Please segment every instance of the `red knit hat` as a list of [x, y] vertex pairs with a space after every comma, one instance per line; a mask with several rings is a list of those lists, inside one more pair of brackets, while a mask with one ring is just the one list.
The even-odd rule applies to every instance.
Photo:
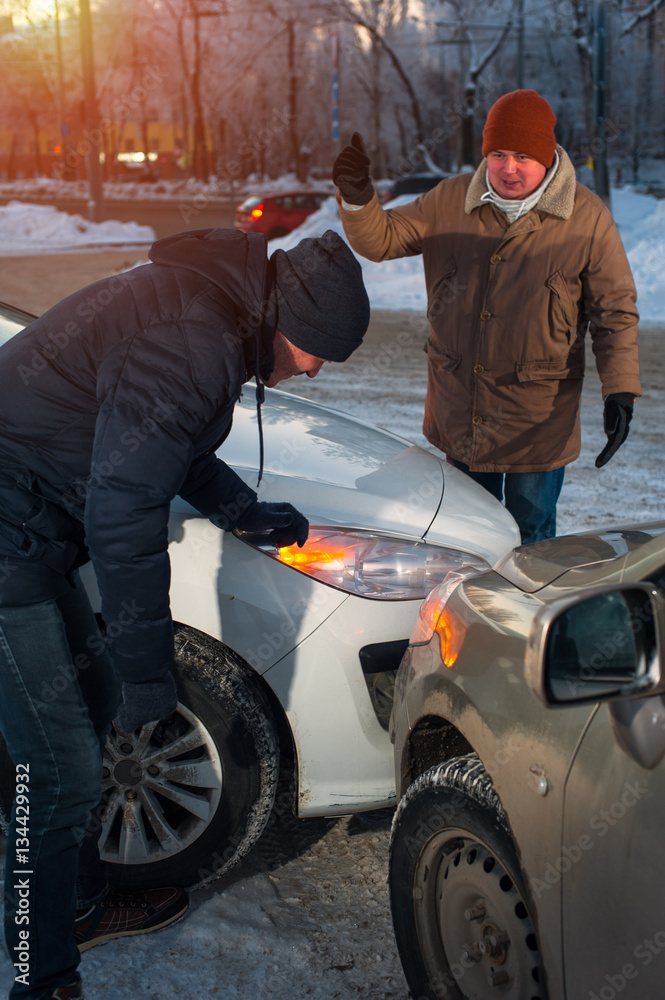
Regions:
[[548, 102], [534, 90], [517, 90], [500, 97], [489, 111], [483, 133], [482, 155], [486, 156], [489, 152], [499, 149], [515, 151], [525, 154], [535, 159], [548, 169], [553, 163], [556, 144], [554, 129], [556, 118]]

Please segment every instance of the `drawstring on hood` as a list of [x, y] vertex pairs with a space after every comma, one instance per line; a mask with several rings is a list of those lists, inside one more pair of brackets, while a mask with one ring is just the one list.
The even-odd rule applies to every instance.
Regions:
[[255, 345], [256, 349], [255, 360], [255, 372], [256, 390], [255, 395], [256, 401], [257, 423], [259, 438], [259, 470], [256, 487], [258, 489], [262, 480], [264, 461], [264, 444], [261, 408], [265, 400], [265, 386], [261, 378], [260, 365], [260, 353], [261, 343], [259, 326], [257, 325], [255, 332]]

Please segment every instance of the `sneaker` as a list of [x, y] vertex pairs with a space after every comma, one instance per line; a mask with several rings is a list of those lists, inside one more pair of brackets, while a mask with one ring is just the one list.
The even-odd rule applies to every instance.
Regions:
[[84, 1000], [82, 989], [82, 983], [78, 981], [75, 983], [57, 988], [50, 996], [47, 1000]]
[[[185, 914], [189, 906], [189, 897], [185, 890], [173, 887], [138, 891], [110, 890], [100, 902], [85, 910], [78, 910], [74, 928], [74, 940], [81, 953], [99, 944], [121, 937], [148, 933], [174, 923]], [[74, 993], [72, 1000], [76, 1000]]]

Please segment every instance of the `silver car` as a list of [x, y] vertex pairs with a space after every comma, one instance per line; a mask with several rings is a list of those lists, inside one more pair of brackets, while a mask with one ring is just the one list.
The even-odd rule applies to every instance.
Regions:
[[398, 674], [392, 721], [398, 791], [402, 797], [394, 818], [390, 862], [390, 889], [393, 920], [402, 963], [414, 998], [545, 1000], [658, 1000], [665, 991], [665, 863], [661, 849], [665, 824], [665, 533], [665, 521], [555, 539], [519, 548], [491, 571], [478, 575], [469, 570], [435, 588], [424, 604]]

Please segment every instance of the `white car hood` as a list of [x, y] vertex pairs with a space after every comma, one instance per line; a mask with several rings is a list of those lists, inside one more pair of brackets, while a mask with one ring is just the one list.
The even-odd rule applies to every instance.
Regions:
[[[486, 490], [427, 450], [353, 417], [279, 390], [267, 390], [262, 412], [265, 455], [263, 480], [259, 491], [262, 498], [293, 502], [313, 524], [334, 524], [408, 537], [427, 537], [427, 541], [475, 552], [493, 564], [519, 543], [519, 534], [513, 518]], [[232, 433], [217, 454], [252, 486], [256, 487], [259, 445], [253, 386], [249, 386], [236, 408]]]
[[[263, 479], [259, 491], [262, 498], [288, 500], [298, 506], [313, 523], [330, 523], [420, 537], [426, 532], [439, 506], [443, 490], [442, 465], [435, 456], [401, 438], [350, 416], [294, 395], [276, 390], [267, 390], [262, 412], [265, 459]], [[236, 407], [232, 432], [218, 452], [219, 456], [255, 489], [258, 468], [259, 442], [255, 403], [251, 387]]]

